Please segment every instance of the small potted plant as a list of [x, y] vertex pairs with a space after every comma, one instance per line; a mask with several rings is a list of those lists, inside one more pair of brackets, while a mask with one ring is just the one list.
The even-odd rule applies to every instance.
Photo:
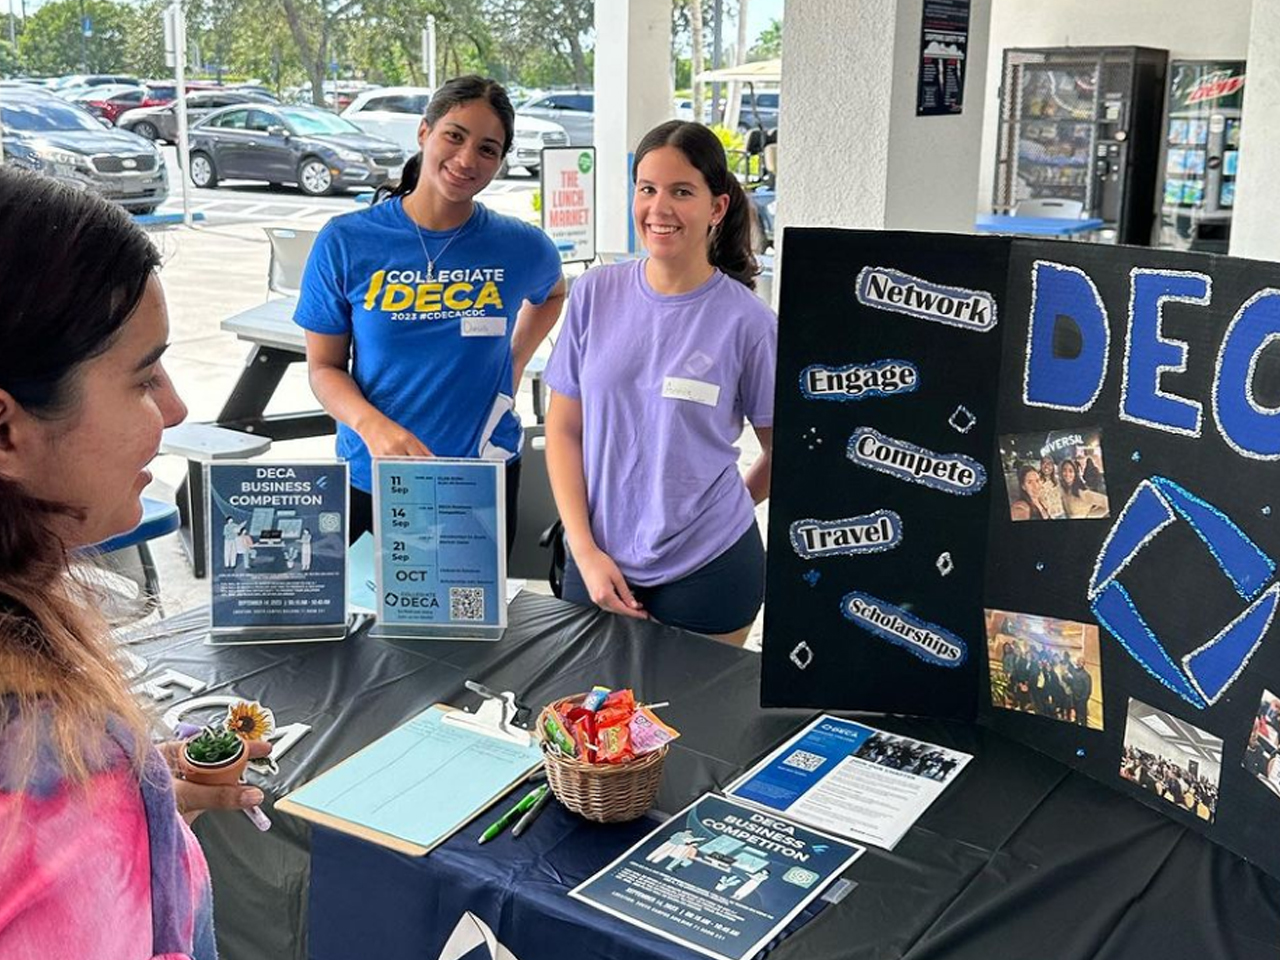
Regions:
[[248, 751], [244, 741], [232, 730], [222, 726], [206, 726], [201, 733], [187, 741], [180, 755], [179, 765], [184, 778], [192, 782], [207, 785], [233, 785], [239, 783], [248, 761]]

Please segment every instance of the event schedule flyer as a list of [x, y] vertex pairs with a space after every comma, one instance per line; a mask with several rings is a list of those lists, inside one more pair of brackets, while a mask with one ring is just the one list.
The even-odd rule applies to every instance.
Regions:
[[262, 640], [289, 639], [289, 631], [298, 630], [313, 638], [345, 634], [347, 586], [346, 542], [347, 538], [348, 473], [346, 463], [267, 463], [255, 462], [214, 463], [207, 465], [207, 514], [210, 532], [210, 577], [212, 596], [212, 626], [214, 633], [256, 635]]
[[727, 794], [839, 835], [892, 849], [910, 827], [966, 765], [971, 755], [873, 728], [824, 714], [773, 752], [726, 790]]
[[727, 960], [743, 960], [757, 953], [863, 853], [864, 849], [724, 797], [705, 795], [678, 813], [612, 863], [571, 891], [571, 896], [626, 921], [706, 955]]
[[374, 464], [379, 629], [457, 627], [466, 628], [505, 627], [505, 597], [504, 464], [489, 461], [434, 459], [379, 459]]

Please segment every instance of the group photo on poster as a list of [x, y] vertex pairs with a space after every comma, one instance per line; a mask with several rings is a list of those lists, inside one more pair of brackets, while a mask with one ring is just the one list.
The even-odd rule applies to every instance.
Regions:
[[1211, 824], [1216, 814], [1221, 767], [1222, 740], [1187, 722], [1134, 699], [1129, 701], [1119, 776]]
[[1102, 519], [1111, 516], [1102, 450], [1102, 435], [1099, 429], [1086, 429], [1004, 435], [1000, 439], [1000, 453], [1012, 521]]
[[1103, 729], [1102, 679], [1097, 625], [1009, 611], [987, 609], [985, 615], [992, 706], [1027, 713], [1095, 729]]
[[1264, 690], [1254, 723], [1249, 736], [1243, 764], [1246, 769], [1253, 774], [1274, 793], [1280, 798], [1280, 698], [1269, 690]]

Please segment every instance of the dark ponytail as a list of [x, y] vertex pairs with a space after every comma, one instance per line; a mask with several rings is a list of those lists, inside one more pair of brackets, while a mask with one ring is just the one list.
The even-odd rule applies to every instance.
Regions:
[[[509, 152], [514, 138], [515, 111], [504, 87], [495, 80], [474, 75], [451, 78], [438, 88], [423, 113], [428, 127], [432, 127], [451, 110], [474, 100], [484, 100], [495, 112], [504, 128], [503, 157]], [[421, 170], [422, 155], [420, 150], [405, 163], [399, 182], [385, 192], [379, 191], [379, 200], [407, 195], [416, 187]]]
[[753, 290], [760, 270], [752, 249], [751, 237], [754, 212], [743, 188], [729, 170], [725, 150], [720, 141], [710, 129], [698, 123], [673, 120], [659, 125], [643, 137], [635, 152], [632, 173], [633, 183], [636, 179], [639, 163], [646, 154], [659, 147], [672, 146], [679, 149], [692, 166], [699, 170], [713, 196], [727, 195], [729, 200], [725, 216], [709, 236], [708, 261], [722, 272]]

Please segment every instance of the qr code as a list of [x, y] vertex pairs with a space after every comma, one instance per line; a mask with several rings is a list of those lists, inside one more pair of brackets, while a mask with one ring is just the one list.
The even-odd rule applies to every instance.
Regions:
[[450, 587], [450, 620], [477, 621], [484, 619], [485, 599], [485, 589], [481, 587]]
[[796, 768], [808, 772], [812, 772], [816, 770], [826, 762], [826, 758], [803, 750], [796, 750], [783, 761], [783, 765]]

